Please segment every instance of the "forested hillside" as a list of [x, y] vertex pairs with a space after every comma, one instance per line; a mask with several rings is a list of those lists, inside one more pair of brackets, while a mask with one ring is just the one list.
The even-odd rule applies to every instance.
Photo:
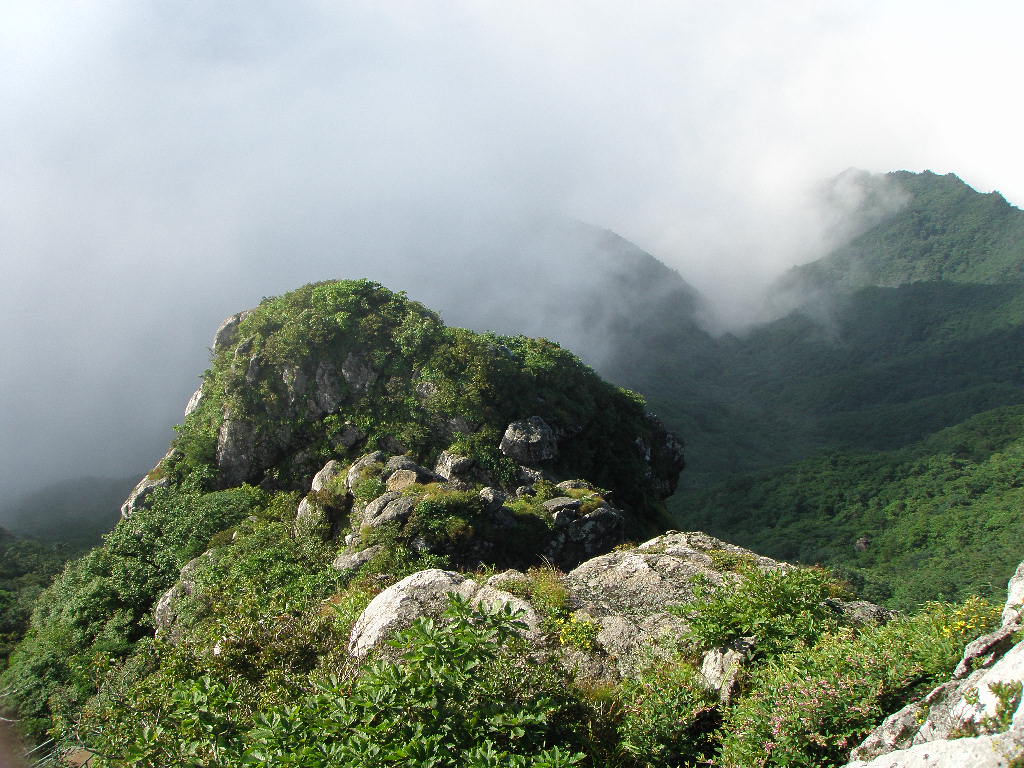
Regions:
[[901, 447], [991, 408], [1024, 402], [1024, 367], [1018, 354], [1024, 332], [1024, 214], [996, 194], [980, 195], [954, 176], [896, 172], [875, 182], [898, 186], [905, 203], [832, 254], [787, 274], [773, 290], [798, 307], [784, 316], [739, 335], [710, 340], [678, 320], [650, 329], [650, 344], [642, 329], [632, 344], [623, 343], [605, 370], [612, 378], [646, 394], [656, 411], [687, 440], [691, 456], [683, 486], [701, 488], [732, 475], [800, 460], [826, 449], [884, 450]]
[[972, 593], [996, 598], [1004, 590], [1005, 573], [1020, 559], [1024, 528], [1024, 408], [1017, 406], [993, 410], [941, 431], [922, 442], [896, 451], [871, 453], [831, 452], [781, 469], [742, 476], [702, 492], [685, 493], [675, 499], [689, 525], [783, 559], [830, 565], [841, 570], [868, 599], [907, 609], [933, 598], [962, 599]]

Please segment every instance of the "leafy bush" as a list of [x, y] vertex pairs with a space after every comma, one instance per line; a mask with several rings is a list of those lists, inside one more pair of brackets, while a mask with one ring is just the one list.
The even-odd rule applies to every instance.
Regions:
[[581, 764], [584, 755], [572, 747], [567, 727], [573, 720], [563, 681], [547, 670], [525, 661], [519, 631], [523, 626], [510, 610], [473, 610], [467, 602], [454, 597], [442, 624], [424, 618], [394, 638], [391, 645], [403, 651], [401, 662], [377, 661], [357, 676], [310, 676], [311, 690], [291, 703], [277, 703], [253, 714], [252, 701], [239, 684], [223, 682], [206, 674], [177, 679], [157, 721], [141, 721], [103, 737], [101, 766], [200, 765], [226, 768], [247, 765], [272, 765], [284, 768], [364, 768], [371, 765], [417, 768], [485, 768], [507, 766], [526, 768], [564, 768]]
[[765, 768], [772, 766], [819, 768], [845, 764], [849, 752], [883, 717], [949, 675], [960, 658], [965, 643], [995, 622], [1000, 609], [976, 597], [959, 606], [931, 603], [917, 616], [897, 619], [884, 626], [867, 628], [857, 634], [849, 627], [827, 634], [814, 644], [770, 659], [752, 673], [749, 694], [726, 715], [720, 758], [722, 765], [731, 768]]
[[716, 747], [715, 732], [722, 719], [717, 710], [717, 698], [709, 692], [699, 671], [689, 663], [676, 659], [660, 661], [646, 668], [637, 676], [625, 680], [618, 694], [621, 701], [622, 715], [618, 731], [621, 742], [619, 748], [629, 759], [628, 765], [646, 768], [658, 768], [669, 765], [691, 765], [707, 759]]
[[846, 587], [825, 570], [816, 568], [768, 569], [737, 561], [734, 567], [741, 578], [716, 587], [698, 581], [694, 589], [694, 600], [686, 605], [673, 607], [672, 611], [685, 617], [689, 623], [689, 634], [686, 639], [699, 649], [718, 647], [740, 637], [753, 636], [757, 638], [757, 654], [773, 655], [800, 642], [813, 642], [820, 634], [837, 629], [842, 618], [833, 609], [821, 603], [827, 598], [845, 594]]

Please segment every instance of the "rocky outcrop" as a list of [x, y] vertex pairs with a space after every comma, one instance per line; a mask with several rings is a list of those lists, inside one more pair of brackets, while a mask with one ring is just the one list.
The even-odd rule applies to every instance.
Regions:
[[499, 451], [517, 462], [529, 466], [534, 466], [552, 460], [557, 454], [558, 448], [554, 431], [540, 416], [533, 416], [525, 420], [514, 422], [508, 425], [499, 444]]
[[252, 310], [245, 310], [229, 317], [223, 321], [216, 331], [212, 343], [212, 349], [215, 354], [233, 345], [236, 341], [239, 326], [243, 320], [251, 314]]
[[172, 448], [154, 467], [151, 471], [140, 480], [120, 507], [121, 517], [126, 519], [139, 509], [147, 507], [152, 503], [152, 494], [159, 489], [169, 487], [170, 479], [166, 472], [166, 466], [176, 455], [176, 451]]
[[178, 639], [178, 634], [175, 629], [179, 614], [179, 607], [182, 600], [195, 594], [196, 583], [195, 578], [197, 573], [203, 565], [217, 557], [219, 550], [215, 548], [207, 551], [185, 564], [181, 569], [178, 581], [161, 596], [154, 608], [154, 625], [159, 635], [172, 642]]
[[[419, 616], [439, 616], [453, 592], [474, 602], [486, 601], [507, 604], [523, 611], [536, 647], [556, 654], [569, 668], [589, 678], [613, 681], [633, 674], [659, 653], [669, 653], [686, 630], [686, 621], [669, 608], [685, 605], [693, 600], [696, 583], [720, 585], [739, 581], [743, 576], [720, 565], [729, 555], [764, 569], [789, 569], [793, 567], [697, 532], [671, 532], [632, 548], [607, 553], [586, 561], [562, 577], [565, 596], [560, 622], [574, 621], [592, 626], [594, 636], [585, 649], [563, 641], [549, 623], [547, 636], [541, 630], [538, 610], [520, 595], [532, 577], [515, 570], [504, 571], [483, 581], [448, 571], [433, 569], [415, 573], [378, 595], [355, 624], [348, 645], [353, 655], [363, 656], [393, 632], [412, 623]], [[727, 704], [736, 696], [744, 666], [755, 650], [756, 638], [742, 638], [724, 647], [706, 652], [701, 669], [709, 687]], [[348, 568], [359, 567], [356, 556], [347, 552], [338, 564]]]
[[560, 502], [551, 511], [555, 530], [544, 550], [544, 556], [551, 562], [563, 568], [569, 568], [586, 559], [608, 551], [623, 541], [624, 520], [621, 512], [607, 505], [603, 505], [589, 512], [581, 513], [581, 503], [577, 500], [568, 500], [576, 503], [567, 503], [564, 498], [543, 503], [547, 507], [554, 502]]
[[707, 651], [703, 657], [700, 670], [707, 687], [718, 694], [722, 704], [727, 706], [732, 703], [739, 691], [739, 680], [744, 666], [751, 657], [756, 646], [756, 639], [752, 637], [745, 637], [736, 640], [726, 646]]
[[1022, 630], [1021, 597], [1024, 592], [1024, 567], [1023, 563], [1009, 581], [1007, 598], [1000, 628], [969, 643], [951, 679], [889, 717], [852, 752], [848, 768], [957, 768], [964, 766], [1006, 767], [1024, 759], [1024, 710], [1021, 706], [1021, 686], [1024, 679], [1024, 644], [1015, 644]]
[[492, 609], [508, 605], [520, 614], [518, 618], [527, 625], [527, 637], [540, 637], [539, 618], [529, 603], [502, 590], [451, 571], [430, 569], [412, 574], [377, 595], [362, 613], [351, 631], [348, 648], [350, 655], [360, 658], [379, 646], [394, 633], [409, 626], [419, 617], [439, 617], [449, 603], [453, 593], [466, 599], [476, 606], [483, 604]]
[[677, 637], [685, 631], [686, 621], [667, 610], [669, 606], [686, 604], [693, 600], [695, 583], [701, 582], [716, 585], [739, 580], [739, 574], [720, 569], [713, 556], [722, 553], [737, 555], [762, 568], [775, 569], [793, 567], [698, 532], [671, 532], [628, 550], [611, 552], [587, 561], [568, 573], [566, 580], [572, 606], [583, 610], [600, 624], [597, 644], [615, 664], [621, 674], [631, 674], [664, 637]]

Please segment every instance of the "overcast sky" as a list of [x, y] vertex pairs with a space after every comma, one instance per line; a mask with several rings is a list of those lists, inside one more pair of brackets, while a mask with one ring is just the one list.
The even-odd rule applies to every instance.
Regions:
[[722, 316], [741, 318], [752, 291], [788, 266], [818, 256], [825, 242], [821, 212], [812, 202], [815, 185], [847, 168], [954, 171], [980, 191], [1000, 190], [1017, 206], [1024, 203], [1021, 84], [1024, 3], [1008, 2], [635, 2], [380, 2], [77, 0], [0, 0], [0, 322], [0, 497], [61, 476], [140, 473], [158, 459], [206, 360], [208, 339], [223, 316], [313, 279], [366, 276], [471, 318], [473, 305], [503, 300], [500, 275], [516, 268], [517, 248], [529, 249], [529, 222], [546, 217], [577, 219], [614, 230], [652, 252], [709, 295]]

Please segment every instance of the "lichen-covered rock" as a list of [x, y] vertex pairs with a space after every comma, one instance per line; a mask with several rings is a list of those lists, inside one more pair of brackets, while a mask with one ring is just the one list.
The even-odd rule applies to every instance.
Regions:
[[351, 632], [348, 649], [352, 656], [359, 658], [364, 656], [398, 630], [410, 626], [418, 617], [438, 617], [450, 603], [450, 594], [455, 593], [477, 605], [485, 604], [493, 609], [507, 604], [520, 613], [520, 619], [528, 625], [528, 636], [539, 637], [539, 620], [535, 611], [526, 601], [494, 587], [480, 583], [454, 572], [437, 569], [429, 569], [412, 574], [379, 594], [374, 598], [357, 620]]
[[554, 432], [550, 426], [539, 416], [533, 416], [525, 420], [510, 423], [506, 429], [499, 445], [499, 450], [520, 464], [534, 466], [553, 459], [557, 454], [558, 447]]

